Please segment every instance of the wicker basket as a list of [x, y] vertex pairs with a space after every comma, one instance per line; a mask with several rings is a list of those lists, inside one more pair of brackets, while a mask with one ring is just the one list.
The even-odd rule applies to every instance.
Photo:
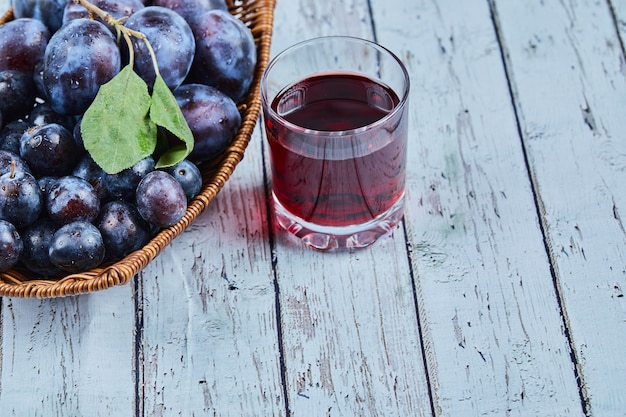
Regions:
[[[258, 56], [254, 81], [247, 95], [240, 103], [242, 122], [240, 129], [230, 146], [220, 159], [212, 164], [200, 167], [203, 177], [203, 187], [201, 193], [191, 201], [183, 218], [171, 227], [162, 230], [147, 244], [141, 249], [130, 254], [118, 262], [81, 273], [68, 275], [54, 280], [49, 280], [35, 276], [27, 270], [16, 268], [0, 274], [0, 296], [32, 298], [45, 298], [60, 297], [103, 290], [114, 286], [125, 285], [140, 271], [159, 254], [161, 250], [188, 227], [207, 207], [227, 181], [237, 165], [242, 159], [261, 111], [260, 88], [260, 78], [269, 60], [274, 14], [275, 0], [226, 0], [232, 14], [241, 19], [251, 30], [256, 41]], [[0, 25], [14, 19], [11, 9], [0, 18]]]

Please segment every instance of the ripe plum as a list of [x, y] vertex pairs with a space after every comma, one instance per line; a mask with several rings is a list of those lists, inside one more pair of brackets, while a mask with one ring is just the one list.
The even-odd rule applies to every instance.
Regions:
[[42, 193], [43, 199], [44, 205], [46, 201], [46, 197], [50, 190], [50, 189], [59, 178], [60, 177], [52, 176], [44, 176], [37, 178], [37, 181], [40, 189]]
[[27, 130], [20, 140], [20, 155], [26, 162], [35, 176], [50, 175], [61, 176], [69, 174], [72, 170], [79, 156], [75, 142], [72, 133], [64, 127], [55, 123], [51, 123], [40, 126], [36, 126]]
[[63, 11], [68, 0], [13, 0], [14, 16], [17, 18], [33, 18], [42, 21], [48, 28], [50, 32], [54, 32], [61, 27], [62, 23]]
[[108, 197], [108, 194], [106, 186], [106, 173], [93, 159], [90, 154], [86, 153], [73, 169], [72, 175], [83, 179], [90, 183], [95, 190], [101, 202], [105, 201]]
[[[144, 34], [154, 50], [160, 74], [168, 87], [173, 90], [184, 81], [191, 67], [195, 51], [195, 39], [189, 24], [178, 14], [171, 9], [155, 6], [150, 6], [140, 10], [133, 15], [125, 22], [125, 26]], [[134, 71], [152, 88], [156, 77], [152, 59], [144, 41], [133, 37], [132, 41], [134, 52]]]
[[105, 185], [108, 192], [111, 197], [125, 200], [134, 204], [136, 189], [142, 178], [155, 169], [155, 163], [154, 158], [148, 156], [131, 167], [115, 174], [106, 174], [105, 179]]
[[32, 75], [27, 73], [13, 70], [0, 71], [0, 110], [5, 121], [8, 122], [24, 118], [31, 110], [35, 104], [36, 94], [36, 87]]
[[202, 186], [202, 176], [200, 171], [196, 165], [187, 159], [185, 159], [177, 164], [164, 170], [175, 178], [181, 185], [184, 191], [188, 201], [200, 193]]
[[74, 130], [75, 122], [75, 117], [58, 113], [52, 108], [50, 104], [43, 102], [45, 103], [39, 103], [33, 108], [28, 117], [30, 124], [34, 126], [39, 126], [51, 123], [56, 123], [61, 125], [70, 131]]
[[0, 176], [0, 218], [13, 224], [15, 227], [20, 228], [30, 225], [38, 218], [42, 210], [43, 202], [42, 194], [36, 179], [29, 172], [11, 170]]
[[0, 175], [13, 171], [21, 171], [31, 173], [30, 167], [27, 164], [19, 155], [12, 152], [4, 150], [0, 150]]
[[76, 19], [63, 26], [52, 37], [46, 49], [43, 82], [47, 98], [55, 111], [64, 114], [78, 115], [84, 113], [95, 97], [101, 85], [109, 81], [119, 72], [121, 64], [121, 56], [114, 37], [104, 24], [94, 20], [86, 19]]
[[[127, 19], [129, 17], [139, 10], [144, 8], [143, 2], [139, 0], [92, 0], [91, 3], [102, 10], [108, 13], [114, 18], [118, 19], [126, 17]], [[63, 24], [66, 24], [73, 20], [81, 18], [91, 18], [88, 10], [81, 5], [72, 1], [68, 1], [63, 12]], [[115, 34], [114, 28], [97, 16], [94, 16], [94, 19], [103, 23]]]
[[0, 132], [0, 149], [4, 150], [9, 151], [17, 155], [19, 155], [20, 140], [23, 134], [30, 126], [28, 123], [22, 120], [15, 120], [17, 121], [10, 122], [5, 125]]
[[218, 9], [218, 10], [229, 11], [225, 0], [187, 0], [183, 1], [179, 0], [154, 0], [153, 5], [158, 6], [165, 7], [173, 10], [179, 14], [188, 22], [192, 22], [206, 12]]
[[4, 220], [0, 220], [0, 272], [5, 272], [14, 266], [19, 260], [24, 248], [22, 238], [14, 225]]
[[44, 276], [54, 276], [60, 272], [59, 268], [54, 265], [50, 260], [49, 251], [53, 236], [60, 226], [55, 223], [46, 217], [41, 217], [36, 221], [21, 232], [21, 235], [24, 246], [21, 258], [22, 264], [31, 271]]
[[197, 83], [209, 85], [215, 87], [229, 96], [235, 101], [240, 100], [247, 92], [253, 79], [257, 58], [254, 39], [250, 30], [243, 22], [227, 12], [220, 10], [214, 10], [204, 14], [191, 24], [196, 42], [196, 50], [194, 60], [188, 79], [188, 83]]
[[102, 263], [105, 257], [105, 246], [101, 235], [97, 227], [88, 222], [81, 221], [77, 221], [65, 225], [59, 228], [54, 234], [49, 247], [49, 254], [50, 260], [54, 265], [67, 272], [73, 273], [77, 273], [97, 267]]
[[150, 227], [140, 215], [134, 205], [124, 201], [119, 200], [109, 202], [103, 206], [95, 224], [100, 231], [105, 245], [107, 258], [113, 260], [118, 260], [130, 253], [143, 247], [148, 241], [150, 237]]
[[148, 174], [142, 179], [137, 188], [136, 195], [136, 201], [138, 210], [142, 218], [151, 224], [158, 227], [168, 227], [180, 220], [183, 216], [187, 208], [187, 200], [181, 185], [169, 174], [163, 171], [157, 170]]
[[97, 194], [94, 188], [84, 179], [70, 175], [61, 177], [51, 185], [49, 192], [45, 195], [47, 212], [50, 218], [56, 222], [62, 224], [66, 224], [77, 221], [85, 221], [90, 222], [94, 221], [99, 213], [100, 207], [100, 202]]
[[194, 147], [188, 159], [197, 164], [209, 160], [225, 150], [232, 140], [241, 124], [241, 116], [234, 101], [229, 97], [215, 88], [200, 84], [184, 84], [172, 92], [177, 101], [194, 137]]
[[8, 22], [0, 26], [0, 71], [9, 70], [21, 71], [29, 74], [33, 73], [38, 62], [42, 61], [44, 56], [45, 50], [51, 35], [49, 30], [40, 20], [27, 18], [20, 18]]

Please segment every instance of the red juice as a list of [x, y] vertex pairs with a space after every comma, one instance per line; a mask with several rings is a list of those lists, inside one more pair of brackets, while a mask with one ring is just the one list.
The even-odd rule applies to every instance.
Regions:
[[387, 117], [400, 102], [396, 93], [388, 87], [366, 77], [350, 73], [330, 73], [308, 78], [285, 89], [277, 95], [270, 105], [276, 114], [265, 119], [272, 164], [272, 186], [275, 197], [286, 210], [304, 221], [324, 226], [339, 227], [361, 224], [373, 220], [386, 213], [403, 194], [406, 164], [406, 118], [403, 108]]

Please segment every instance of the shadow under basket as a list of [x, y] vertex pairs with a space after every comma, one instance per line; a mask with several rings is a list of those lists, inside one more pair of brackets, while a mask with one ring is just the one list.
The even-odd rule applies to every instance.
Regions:
[[[149, 264], [171, 241], [185, 230], [208, 206], [225, 184], [243, 157], [261, 112], [260, 79], [269, 61], [274, 15], [275, 0], [226, 0], [231, 13], [242, 21], [251, 29], [257, 47], [257, 63], [253, 82], [246, 96], [238, 104], [242, 119], [242, 124], [230, 146], [220, 157], [210, 163], [199, 166], [203, 177], [203, 186], [200, 194], [191, 201], [182, 219], [170, 227], [161, 230], [142, 248], [130, 254], [116, 263], [106, 264], [92, 270], [51, 279], [36, 276], [25, 268], [17, 267], [0, 274], [0, 296], [31, 298], [50, 298], [81, 294], [103, 290], [114, 286], [125, 285], [139, 272]], [[9, 9], [0, 19], [0, 26], [14, 19], [13, 10]]]

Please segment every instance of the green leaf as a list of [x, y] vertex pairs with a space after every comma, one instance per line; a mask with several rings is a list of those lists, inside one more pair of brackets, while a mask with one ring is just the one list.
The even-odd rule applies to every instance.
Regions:
[[108, 173], [116, 173], [132, 166], [136, 163], [152, 154], [156, 146], [157, 128], [148, 116], [151, 102], [146, 83], [134, 72], [130, 66], [126, 66], [111, 80], [107, 84], [102, 85], [94, 101], [85, 113], [81, 123], [81, 130], [85, 147], [96, 163]]
[[161, 156], [156, 164], [156, 168], [170, 167], [175, 165], [184, 159], [189, 155], [189, 151], [185, 145], [180, 145], [171, 148], [164, 152]]
[[182, 113], [174, 96], [160, 75], [157, 75], [154, 85], [152, 96], [152, 103], [150, 109], [150, 118], [155, 124], [164, 128], [181, 140], [183, 144], [174, 147], [166, 151], [155, 164], [157, 168], [172, 166], [181, 161], [189, 155], [193, 149], [194, 139], [191, 131]]

